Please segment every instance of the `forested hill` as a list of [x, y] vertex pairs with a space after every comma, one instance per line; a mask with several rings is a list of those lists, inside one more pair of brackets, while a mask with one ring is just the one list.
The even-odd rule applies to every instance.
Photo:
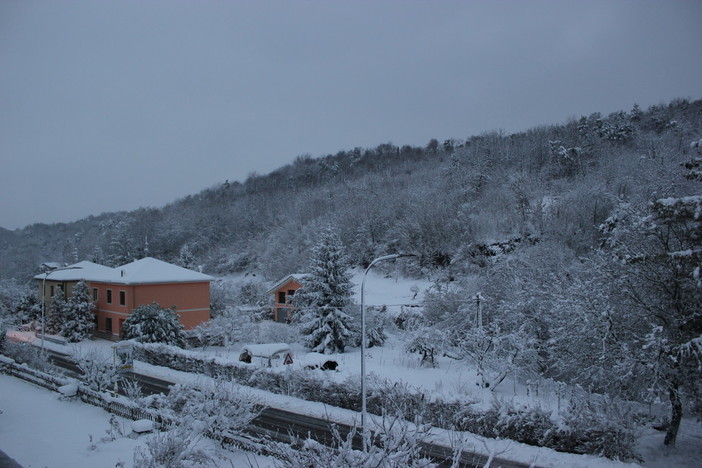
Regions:
[[483, 267], [490, 258], [528, 245], [542, 244], [565, 255], [580, 256], [600, 244], [599, 226], [621, 205], [642, 206], [657, 198], [690, 194], [696, 188], [684, 178], [682, 163], [691, 159], [690, 142], [702, 139], [702, 101], [677, 100], [668, 104], [604, 115], [595, 114], [566, 122], [510, 135], [497, 132], [442, 142], [432, 141], [424, 147], [398, 146], [389, 143], [373, 148], [357, 148], [318, 158], [304, 156], [267, 175], [252, 175], [243, 183], [229, 181], [161, 208], [102, 214], [71, 223], [37, 224], [13, 231], [0, 230], [0, 276], [24, 281], [32, 276], [43, 261], [73, 262], [84, 258], [108, 264], [121, 264], [147, 254], [191, 267], [201, 264], [208, 273], [258, 272], [270, 279], [304, 269], [317, 234], [326, 225], [335, 224], [355, 264], [364, 265], [378, 255], [394, 252], [420, 253], [422, 262], [410, 268], [435, 269], [454, 276]]

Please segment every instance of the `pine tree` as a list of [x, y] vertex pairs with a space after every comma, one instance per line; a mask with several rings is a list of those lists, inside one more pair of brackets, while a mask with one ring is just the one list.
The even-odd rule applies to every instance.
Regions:
[[348, 272], [348, 260], [343, 244], [334, 229], [330, 227], [323, 232], [318, 243], [313, 249], [309, 275], [301, 279], [302, 287], [293, 297], [293, 303], [300, 311], [296, 318], [300, 325], [300, 331], [306, 336], [305, 345], [313, 351], [329, 354], [343, 351], [351, 333], [351, 318], [345, 311], [350, 301], [352, 286]]
[[179, 257], [177, 263], [181, 267], [189, 269], [193, 269], [195, 266], [195, 258], [188, 244], [184, 244], [180, 250]]
[[27, 324], [41, 320], [41, 305], [35, 294], [28, 294], [21, 299], [15, 308], [15, 312], [17, 320], [20, 324]]
[[123, 220], [116, 225], [111, 239], [107, 261], [108, 266], [116, 267], [133, 261], [135, 257], [135, 251], [132, 238], [130, 236], [128, 230], [129, 226], [127, 221]]
[[95, 325], [94, 305], [92, 301], [89, 289], [83, 281], [79, 281], [73, 289], [73, 295], [68, 299], [66, 308], [65, 321], [63, 325], [63, 335], [67, 338], [69, 342], [78, 342], [90, 337], [94, 331]]
[[50, 333], [59, 334], [63, 331], [63, 327], [65, 322], [67, 309], [67, 303], [65, 299], [65, 295], [63, 289], [57, 286], [56, 292], [52, 299], [46, 318], [46, 332]]
[[180, 346], [184, 346], [183, 327], [174, 308], [170, 309], [164, 309], [156, 302], [148, 305], [143, 305], [136, 308], [122, 326], [122, 339], [134, 339], [141, 342], [154, 343], [162, 343]]

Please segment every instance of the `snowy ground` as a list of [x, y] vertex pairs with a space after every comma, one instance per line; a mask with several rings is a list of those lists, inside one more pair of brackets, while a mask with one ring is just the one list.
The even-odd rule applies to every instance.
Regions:
[[[395, 382], [405, 382], [432, 398], [445, 400], [476, 401], [487, 408], [495, 398], [513, 402], [518, 405], [536, 405], [557, 411], [559, 403], [552, 385], [545, 381], [540, 383], [537, 394], [535, 387], [529, 388], [508, 378], [494, 392], [478, 387], [475, 370], [470, 365], [439, 356], [437, 369], [419, 366], [419, 356], [405, 353], [398, 339], [392, 336], [384, 347], [368, 349], [366, 364], [370, 378], [385, 379]], [[663, 433], [648, 429], [640, 438], [638, 451], [646, 461], [645, 466], [660, 468], [669, 466], [696, 467], [702, 459], [702, 424], [685, 419], [676, 448], [662, 448]], [[387, 305], [389, 314], [400, 310], [400, 305], [417, 304], [422, 300], [422, 292], [431, 284], [410, 280], [399, 280], [371, 272], [366, 282], [365, 304], [378, 306]], [[528, 463], [537, 458], [537, 464], [552, 466], [614, 466], [609, 461], [590, 457], [582, 458], [506, 441], [495, 441], [471, 436], [476, 450], [503, 450], [501, 445], [508, 444], [511, 455]], [[351, 347], [343, 354], [328, 357], [309, 352], [298, 344], [291, 343], [295, 361], [290, 367], [299, 368], [333, 358], [339, 365], [337, 372], [315, 371], [321, 380], [343, 381], [348, 378], [358, 378], [360, 371], [360, 351]], [[323, 405], [252, 389], [253, 393], [267, 404], [316, 415], [329, 417], [340, 422], [352, 423], [358, 419], [356, 413]], [[207, 381], [207, 379], [137, 362], [135, 371], [177, 382]], [[46, 342], [47, 347], [63, 352], [78, 353], [92, 349], [110, 356], [113, 342], [102, 340], [91, 340], [78, 345], [62, 345]], [[228, 348], [209, 348], [202, 353], [227, 361], [237, 362], [242, 343]], [[444, 431], [435, 431], [438, 437], [448, 440], [457, 437]], [[415, 298], [411, 288], [415, 284], [421, 292]], [[354, 283], [360, 284], [361, 272], [354, 274]], [[278, 361], [276, 368], [283, 373], [287, 368]]]
[[[125, 468], [133, 466], [133, 453], [136, 447], [143, 447], [147, 439], [154, 435], [142, 435], [135, 439], [128, 437], [118, 437], [113, 441], [108, 435], [110, 414], [100, 409], [78, 401], [60, 400], [58, 394], [4, 374], [0, 375], [0, 449], [24, 467], [80, 468], [111, 467], [119, 466]], [[197, 446], [214, 458], [214, 466], [227, 467], [257, 466], [262, 468], [275, 466], [272, 459], [241, 451], [234, 452], [220, 449], [208, 439], [201, 439]], [[118, 424], [129, 434], [131, 421], [117, 417]]]

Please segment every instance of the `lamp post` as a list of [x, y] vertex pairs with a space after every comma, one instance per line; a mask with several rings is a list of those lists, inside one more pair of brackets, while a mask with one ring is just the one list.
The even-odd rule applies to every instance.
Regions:
[[365, 368], [366, 336], [366, 325], [364, 301], [364, 294], [365, 280], [367, 275], [370, 270], [376, 263], [387, 260], [391, 260], [403, 257], [415, 257], [415, 254], [392, 254], [375, 258], [369, 265], [364, 272], [361, 284], [361, 290], [360, 294], [361, 302], [361, 387], [362, 400], [361, 417], [361, 424], [363, 443], [363, 447], [364, 453], [368, 448], [367, 443], [368, 441], [366, 423], [366, 417], [367, 409]]
[[45, 284], [46, 280], [51, 273], [62, 270], [81, 269], [81, 267], [73, 266], [65, 267], [48, 269], [44, 274], [44, 278], [42, 280], [42, 291], [41, 314], [41, 347], [42, 355], [45, 351], [45, 346], [44, 342], [45, 336]]

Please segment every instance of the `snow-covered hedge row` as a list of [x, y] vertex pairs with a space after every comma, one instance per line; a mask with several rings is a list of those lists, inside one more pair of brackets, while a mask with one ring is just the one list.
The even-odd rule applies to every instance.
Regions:
[[[475, 402], [451, 403], [427, 401], [422, 393], [409, 386], [384, 381], [371, 384], [367, 401], [369, 411], [378, 415], [386, 413], [399, 415], [410, 421], [417, 421], [439, 427], [471, 432], [487, 437], [506, 438], [533, 445], [549, 447], [564, 452], [593, 454], [615, 459], [639, 459], [633, 449], [635, 438], [635, 425], [630, 414], [621, 414], [615, 418], [586, 402], [565, 412], [561, 424], [553, 420], [549, 412], [539, 408], [517, 408], [508, 403], [497, 402], [488, 410], [477, 409]], [[241, 384], [280, 394], [290, 395], [360, 412], [360, 385], [357, 379], [348, 379], [341, 383], [323, 382], [311, 371], [301, 370], [281, 372], [202, 356], [192, 352], [168, 345], [139, 343], [135, 347], [135, 358], [148, 363], [187, 372], [201, 373], [213, 377], [229, 379]]]

